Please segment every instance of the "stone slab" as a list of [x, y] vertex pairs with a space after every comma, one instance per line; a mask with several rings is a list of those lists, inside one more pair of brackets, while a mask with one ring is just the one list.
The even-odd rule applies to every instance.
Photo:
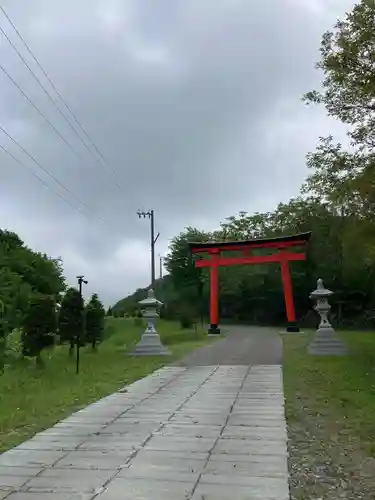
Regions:
[[228, 425], [235, 426], [235, 425], [239, 426], [260, 427], [268, 427], [281, 429], [285, 428], [285, 417], [270, 417], [266, 418], [264, 417], [259, 417], [248, 415], [250, 416], [242, 415], [231, 415], [228, 421]]
[[[16, 492], [5, 498], [8, 500], [92, 500], [96, 496], [92, 494], [81, 494], [67, 493], [45, 492], [47, 493], [40, 492], [36, 493], [28, 492]], [[5, 497], [2, 497], [0, 491], [0, 500], [1, 500]]]
[[145, 450], [166, 451], [179, 451], [183, 452], [187, 451], [192, 452], [207, 452], [212, 449], [215, 443], [216, 438], [198, 438], [192, 437], [188, 438], [172, 436], [173, 437], [165, 436], [155, 436], [148, 441], [144, 448]]
[[273, 441], [280, 441], [285, 443], [287, 440], [287, 433], [285, 429], [270, 427], [242, 426], [231, 426], [227, 425], [224, 429], [221, 435], [221, 439], [233, 439], [250, 440], [259, 441], [257, 440], [266, 441], [270, 440]]
[[122, 469], [117, 477], [132, 479], [144, 479], [145, 481], [152, 480], [161, 480], [169, 482], [171, 481], [184, 482], [192, 484], [196, 483], [200, 475], [200, 472], [191, 470], [179, 471], [169, 468], [163, 468], [155, 466], [146, 466], [142, 465], [138, 467], [133, 465], [125, 469]]
[[0, 475], [0, 489], [20, 488], [23, 484], [24, 484], [30, 479], [29, 477], [13, 475]]
[[[155, 452], [153, 453], [142, 451], [132, 459], [130, 468], [146, 469], [144, 470], [152, 469], [165, 470], [172, 475], [177, 472], [190, 473], [202, 473], [206, 464], [208, 455], [198, 455], [199, 458], [196, 458], [196, 454], [185, 456], [172, 456], [167, 452]], [[123, 475], [124, 471], [120, 471], [118, 475], [120, 477]]]
[[134, 479], [116, 478], [110, 483], [106, 489], [98, 498], [98, 500], [124, 500], [128, 499], [141, 500], [149, 499], [156, 500], [186, 500], [191, 494], [194, 488], [195, 482], [168, 481], [148, 479], [146, 482], [144, 479]]
[[115, 452], [98, 453], [77, 451], [68, 454], [56, 464], [55, 468], [61, 469], [65, 468], [70, 469], [78, 469], [82, 470], [86, 469], [105, 470], [113, 471], [119, 468], [124, 467], [131, 457], [133, 452], [129, 451], [125, 453], [119, 454]]
[[227, 475], [223, 474], [218, 475], [216, 474], [204, 473], [200, 479], [199, 484], [209, 484], [224, 485], [243, 486], [248, 488], [252, 493], [263, 492], [265, 496], [269, 493], [276, 494], [282, 490], [284, 494], [288, 494], [288, 486], [283, 477], [266, 477], [266, 482], [264, 477], [249, 476], [243, 475], [235, 475], [231, 474]]
[[205, 469], [205, 473], [213, 475], [221, 475], [225, 476], [230, 475], [235, 476], [240, 475], [244, 475], [248, 477], [280, 477], [287, 481], [288, 481], [288, 474], [286, 462], [284, 460], [281, 464], [277, 461], [271, 460], [261, 462], [243, 461], [234, 461], [232, 462], [223, 460], [224, 461], [218, 461], [210, 460]]
[[154, 436], [183, 437], [209, 438], [214, 437], [216, 438], [220, 433], [222, 426], [198, 425], [181, 425], [167, 424], [153, 434]]
[[114, 476], [116, 471], [81, 470], [67, 469], [47, 469], [38, 476], [32, 479], [26, 485], [28, 491], [37, 492], [55, 492], [91, 493], [93, 494], [98, 491]]
[[281, 471], [284, 471], [287, 463], [286, 456], [280, 455], [253, 454], [252, 454], [212, 454], [209, 459], [209, 463], [214, 462], [232, 462], [236, 463], [241, 462], [256, 463], [260, 464], [273, 463], [280, 468]]
[[20, 451], [24, 450], [35, 451], [63, 451], [67, 452], [72, 451], [77, 448], [82, 441], [83, 437], [79, 440], [70, 440], [69, 438], [65, 440], [60, 438], [57, 440], [42, 440], [38, 439], [30, 440], [16, 447], [15, 449]]
[[289, 500], [289, 494], [286, 495], [281, 492], [272, 492], [268, 493], [266, 489], [254, 491], [245, 486], [240, 486], [216, 484], [198, 484], [197, 488], [190, 500], [270, 500]]
[[253, 455], [251, 454], [269, 455], [273, 456], [278, 455], [287, 456], [287, 448], [286, 443], [278, 441], [256, 441], [236, 439], [219, 439], [212, 452], [212, 455], [221, 454], [238, 454]]
[[39, 467], [35, 468], [30, 467], [30, 468], [23, 467], [1, 466], [0, 467], [0, 476], [6, 476], [4, 477], [12, 476], [33, 477], [34, 477], [40, 472], [44, 469]]
[[67, 453], [63, 451], [42, 451], [22, 449], [23, 450], [11, 450], [8, 452], [0, 455], [0, 466], [7, 465], [7, 466], [24, 467], [29, 467], [34, 466], [39, 468], [46, 466], [51, 466]]

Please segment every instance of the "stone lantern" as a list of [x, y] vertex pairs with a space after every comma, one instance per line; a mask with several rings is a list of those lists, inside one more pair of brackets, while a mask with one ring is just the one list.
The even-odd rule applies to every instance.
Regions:
[[141, 310], [143, 316], [147, 321], [147, 326], [140, 340], [131, 353], [134, 356], [148, 356], [171, 355], [170, 351], [162, 345], [160, 338], [155, 328], [156, 321], [159, 316], [158, 310], [163, 303], [155, 298], [154, 291], [150, 288], [147, 298], [138, 302], [142, 309]]
[[331, 308], [327, 299], [335, 293], [325, 288], [323, 281], [320, 277], [317, 281], [317, 289], [310, 294], [310, 298], [316, 303], [314, 308], [320, 316], [320, 323], [315, 335], [314, 339], [310, 344], [308, 348], [309, 354], [324, 356], [339, 356], [347, 354], [347, 349], [345, 344], [337, 336], [333, 328], [328, 319], [328, 315]]

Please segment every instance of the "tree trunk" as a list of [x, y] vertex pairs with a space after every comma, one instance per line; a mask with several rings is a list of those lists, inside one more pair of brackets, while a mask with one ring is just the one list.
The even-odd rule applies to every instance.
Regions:
[[93, 337], [92, 342], [92, 350], [95, 351], [96, 351], [96, 339], [97, 338]]

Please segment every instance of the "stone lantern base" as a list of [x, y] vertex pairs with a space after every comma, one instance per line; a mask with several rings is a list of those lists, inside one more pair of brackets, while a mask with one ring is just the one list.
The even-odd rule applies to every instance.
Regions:
[[321, 356], [343, 356], [347, 354], [347, 347], [345, 343], [337, 337], [336, 333], [331, 326], [325, 326], [319, 328], [316, 332], [314, 339], [308, 347], [308, 353], [312, 355]]
[[171, 355], [171, 353], [161, 342], [159, 335], [156, 333], [144, 333], [135, 348], [129, 355], [136, 356], [160, 356]]

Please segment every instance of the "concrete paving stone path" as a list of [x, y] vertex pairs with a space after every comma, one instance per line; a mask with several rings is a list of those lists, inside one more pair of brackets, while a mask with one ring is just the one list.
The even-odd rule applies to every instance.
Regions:
[[[203, 365], [204, 355], [198, 352], [187, 358], [183, 364], [165, 367], [123, 389], [87, 407], [17, 447], [0, 455], [0, 500], [209, 500], [288, 500], [287, 442], [281, 365], [277, 361], [281, 353], [278, 336], [268, 330], [264, 339], [255, 330], [233, 329], [232, 333], [206, 350], [206, 360], [216, 359], [216, 363]], [[260, 353], [261, 364], [256, 362], [254, 351]], [[269, 364], [262, 363], [268, 355]]]

